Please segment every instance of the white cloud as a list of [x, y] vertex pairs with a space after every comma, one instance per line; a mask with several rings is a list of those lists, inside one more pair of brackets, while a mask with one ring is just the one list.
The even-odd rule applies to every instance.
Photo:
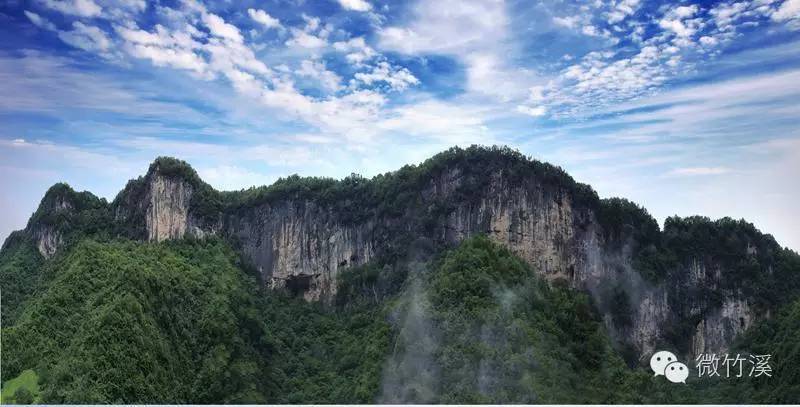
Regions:
[[206, 73], [207, 65], [201, 57], [190, 50], [175, 48], [169, 48], [138, 44], [132, 44], [128, 49], [129, 53], [135, 57], [147, 59], [151, 60], [155, 66], [170, 67], [192, 71], [202, 75]]
[[322, 134], [303, 133], [305, 134], [299, 134], [292, 136], [293, 139], [303, 143], [316, 144], [333, 144], [337, 142], [337, 136], [320, 135]]
[[694, 16], [696, 12], [697, 14], [698, 8], [695, 4], [690, 6], [680, 6], [674, 9], [673, 14], [679, 19], [683, 19], [688, 18]]
[[578, 16], [568, 16], [564, 17], [553, 17], [553, 21], [556, 25], [572, 29], [576, 28], [579, 23], [581, 22], [581, 18]]
[[634, 14], [638, 8], [640, 1], [638, 0], [622, 0], [617, 2], [613, 10], [607, 13], [608, 23], [611, 24], [615, 24], [623, 21], [626, 17]]
[[731, 172], [731, 168], [721, 167], [688, 167], [676, 168], [670, 171], [667, 175], [676, 176], [699, 176], [718, 175], [725, 174]]
[[372, 8], [371, 4], [364, 0], [338, 0], [339, 4], [345, 9], [357, 11], [362, 11], [362, 12], [371, 10]]
[[[695, 139], [711, 139], [726, 140], [738, 137], [751, 138], [752, 134], [791, 134], [791, 123], [800, 112], [800, 106], [776, 102], [792, 100], [800, 96], [800, 71], [795, 70], [771, 74], [747, 77], [710, 84], [677, 89], [602, 111], [612, 117], [618, 112], [633, 110], [650, 106], [668, 106], [661, 109], [623, 115], [618, 119], [611, 119], [609, 123], [621, 125], [622, 129], [615, 131], [615, 136], [626, 137], [654, 135], [676, 141], [684, 140], [688, 137]], [[639, 123], [630, 129], [632, 123]]]
[[422, 53], [440, 53], [457, 55], [470, 50], [501, 46], [501, 42], [506, 38], [508, 21], [504, 1], [494, 0], [485, 1], [475, 0], [466, 1], [448, 0], [433, 2], [418, 2], [413, 11], [415, 18], [408, 27], [387, 27], [378, 32], [381, 47], [409, 54]]
[[147, 1], [143, 0], [97, 0], [102, 8], [101, 18], [105, 18], [112, 21], [129, 21], [135, 19], [138, 14], [146, 10], [148, 5]]
[[376, 51], [367, 45], [363, 37], [357, 37], [345, 41], [341, 41], [333, 43], [334, 49], [340, 52], [346, 53], [345, 57], [349, 63], [359, 66], [363, 64], [378, 55]]
[[268, 185], [275, 181], [275, 178], [264, 174], [248, 170], [238, 166], [232, 165], [223, 165], [212, 167], [202, 167], [197, 170], [202, 179], [214, 187], [219, 190], [235, 190], [240, 189], [246, 186], [255, 186]]
[[673, 32], [679, 37], [688, 37], [694, 34], [695, 30], [691, 28], [686, 26], [681, 20], [677, 19], [670, 19], [666, 18], [659, 21], [659, 26], [664, 29], [669, 30]]
[[531, 70], [513, 67], [500, 55], [491, 51], [476, 51], [462, 57], [467, 67], [467, 84], [468, 90], [479, 95], [488, 96], [496, 101], [505, 102], [511, 102], [523, 98], [527, 95], [526, 89], [539, 80], [539, 76]]
[[317, 36], [296, 28], [290, 28], [293, 37], [285, 42], [286, 45], [292, 47], [299, 47], [309, 49], [315, 49], [322, 48], [327, 46], [327, 41]]
[[602, 36], [602, 31], [599, 31], [595, 26], [591, 25], [586, 25], [582, 27], [581, 32], [586, 35], [591, 36]]
[[771, 16], [773, 20], [780, 21], [785, 21], [800, 18], [800, 0], [785, 0], [777, 10]]
[[690, 37], [698, 31], [703, 19], [691, 19], [699, 10], [695, 4], [690, 6], [680, 6], [669, 10], [662, 19], [658, 21], [659, 26], [663, 29], [671, 31], [684, 42], [679, 42], [679, 44], [685, 44], [688, 37]]
[[205, 59], [194, 49], [199, 49], [203, 46], [192, 37], [191, 30], [181, 31], [171, 31], [160, 25], [156, 25], [154, 32], [115, 26], [115, 30], [125, 42], [123, 48], [129, 54], [138, 58], [149, 59], [155, 66], [163, 66], [192, 71], [202, 77], [209, 78], [211, 74]]
[[69, 31], [60, 31], [58, 35], [60, 39], [71, 46], [92, 52], [100, 52], [107, 51], [111, 45], [111, 41], [107, 36], [104, 31], [97, 27], [84, 24], [76, 20], [73, 24], [73, 30]]
[[256, 56], [252, 49], [241, 43], [233, 43], [226, 41], [218, 41], [213, 39], [203, 46], [203, 49], [210, 54], [209, 67], [226, 75], [234, 69], [240, 69], [258, 75], [269, 76], [271, 73], [270, 69], [260, 60]]
[[76, 111], [111, 112], [117, 115], [143, 117], [163, 122], [179, 117], [189, 120], [203, 119], [193, 111], [178, 104], [162, 102], [139, 96], [136, 92], [126, 88], [132, 84], [122, 84], [102, 73], [82, 71], [68, 59], [34, 53], [30, 53], [20, 57], [0, 56], [0, 80], [5, 94], [16, 95], [12, 98], [0, 98], [0, 110], [16, 112], [36, 112], [66, 119]]
[[288, 47], [302, 48], [312, 50], [323, 48], [328, 46], [327, 39], [332, 29], [331, 25], [322, 25], [320, 19], [316, 17], [311, 17], [304, 14], [301, 16], [307, 24], [301, 29], [293, 27], [290, 30], [293, 37], [285, 42]]
[[311, 78], [317, 80], [322, 85], [324, 89], [335, 92], [341, 88], [341, 78], [335, 73], [327, 69], [324, 62], [320, 61], [304, 60], [301, 63], [301, 67], [295, 72], [298, 76]]
[[243, 42], [243, 39], [237, 27], [227, 23], [220, 17], [212, 13], [203, 14], [203, 20], [213, 35], [239, 43]]
[[456, 105], [436, 100], [423, 100], [413, 104], [398, 107], [392, 110], [386, 118], [378, 122], [376, 126], [384, 131], [393, 131], [405, 135], [413, 135], [439, 141], [445, 144], [469, 145], [473, 143], [490, 144], [494, 141], [491, 133], [487, 131], [485, 124], [487, 117], [487, 107]]
[[[752, 2], [730, 1], [720, 2], [708, 9], [692, 4], [661, 7], [644, 22], [628, 20], [626, 24], [615, 25], [612, 31], [602, 31], [592, 24], [590, 10], [607, 8], [607, 4], [598, 2], [580, 7], [582, 14], [554, 19], [554, 23], [580, 30], [587, 35], [605, 37], [615, 41], [625, 36], [635, 44], [619, 50], [607, 47], [602, 51], [592, 51], [586, 54], [577, 62], [564, 68], [559, 75], [549, 81], [546, 101], [539, 103], [521, 103], [526, 106], [545, 106], [549, 115], [561, 117], [578, 115], [591, 109], [656, 93], [669, 80], [699, 68], [699, 64], [711, 57], [717, 57], [723, 47], [737, 37], [737, 28], [747, 25], [756, 26], [771, 15], [776, 2], [771, 0], [760, 0]], [[613, 3], [611, 10], [621, 3]]]
[[353, 84], [361, 83], [367, 85], [372, 85], [375, 83], [382, 82], [387, 84], [392, 91], [404, 90], [410, 86], [418, 84], [419, 80], [409, 71], [405, 68], [400, 68], [392, 66], [387, 61], [382, 61], [373, 67], [372, 71], [367, 73], [361, 72], [354, 74]]
[[579, 61], [567, 67], [554, 79], [547, 84], [545, 104], [551, 114], [557, 116], [574, 115], [591, 108], [610, 105], [638, 97], [651, 92], [663, 83], [676, 68], [674, 64], [681, 59], [672, 57], [666, 50], [667, 45], [654, 45], [646, 44], [635, 54], [628, 57], [619, 58], [614, 51], [592, 52], [586, 55]]
[[249, 16], [255, 21], [259, 23], [268, 28], [283, 28], [279, 20], [273, 17], [263, 10], [250, 8], [248, 11]]
[[711, 9], [709, 13], [713, 18], [714, 24], [721, 30], [726, 31], [733, 28], [732, 23], [741, 17], [741, 13], [747, 8], [747, 4], [743, 2], [731, 3], [733, 4], [722, 3]]
[[45, 18], [38, 15], [38, 14], [25, 10], [24, 13], [29, 20], [35, 25], [40, 28], [53, 31], [57, 31], [56, 26], [51, 22]]
[[546, 109], [542, 106], [531, 107], [522, 105], [518, 105], [516, 110], [520, 113], [534, 117], [538, 117], [542, 116], [546, 114]]
[[73, 15], [81, 17], [95, 17], [100, 15], [102, 11], [102, 8], [92, 0], [40, 0], [45, 7], [58, 11], [64, 14]]
[[483, 1], [479, 0], [462, 1], [446, 0], [437, 2], [418, 2], [412, 10], [414, 17], [408, 25], [386, 27], [378, 32], [379, 48], [415, 55], [431, 53], [449, 55], [459, 59], [467, 70], [467, 89], [472, 97], [491, 99], [495, 101], [508, 102], [524, 97], [526, 89], [541, 79], [533, 71], [517, 67], [512, 61], [515, 50], [511, 43], [510, 20], [507, 14], [506, 3], [500, 0]]
[[699, 38], [700, 43], [704, 45], [713, 46], [718, 44], [719, 42], [717, 39], [711, 36], [704, 36]]

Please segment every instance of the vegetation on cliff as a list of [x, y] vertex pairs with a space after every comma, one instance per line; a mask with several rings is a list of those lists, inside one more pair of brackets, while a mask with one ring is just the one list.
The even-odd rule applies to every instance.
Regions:
[[19, 314], [25, 301], [33, 295], [40, 282], [40, 271], [45, 260], [37, 250], [35, 244], [23, 233], [15, 232], [7, 239], [3, 248], [0, 252], [0, 291], [2, 291], [2, 326], [8, 326], [15, 321]]
[[371, 402], [614, 402], [787, 401], [796, 391], [796, 367], [797, 304], [750, 333], [740, 346], [752, 351], [781, 353], [782, 359], [775, 365], [776, 381], [748, 381], [753, 393], [727, 392], [730, 384], [693, 381], [687, 386], [676, 386], [642, 369], [629, 369], [615, 351], [589, 296], [542, 280], [526, 263], [489, 239], [478, 235], [445, 252], [432, 262], [407, 264], [400, 292], [374, 301], [368, 280], [351, 278], [347, 302], [334, 307], [302, 301], [280, 291], [258, 292], [252, 276], [233, 251], [221, 240], [151, 243], [82, 241], [44, 268], [37, 294], [26, 302], [17, 320], [3, 328], [3, 379], [15, 387], [14, 395], [3, 395], [18, 402], [249, 402], [362, 403]]
[[[420, 164], [368, 179], [355, 175], [342, 179], [287, 177], [270, 186], [230, 192], [216, 192], [184, 161], [159, 157], [144, 177], [131, 181], [112, 204], [60, 183], [49, 190], [25, 231], [12, 233], [0, 252], [0, 287], [3, 291], [3, 364], [3, 400], [55, 402], [277, 402], [310, 403], [399, 402], [606, 402], [789, 401], [796, 392], [798, 315], [796, 301], [800, 286], [800, 257], [743, 220], [671, 217], [662, 231], [644, 208], [624, 199], [599, 199], [591, 187], [575, 182], [562, 169], [534, 161], [509, 148], [453, 148]], [[777, 348], [786, 359], [775, 366], [782, 380], [747, 382], [753, 393], [724, 393], [729, 384], [691, 381], [689, 386], [673, 386], [648, 372], [628, 368], [613, 347], [591, 296], [557, 284], [546, 284], [526, 263], [483, 236], [472, 237], [453, 249], [427, 236], [451, 213], [453, 202], [429, 198], [437, 180], [457, 178], [451, 199], [473, 204], [483, 195], [494, 177], [516, 189], [549, 184], [548, 194], [568, 194], [570, 202], [594, 215], [604, 245], [631, 254], [633, 268], [652, 284], [685, 285], [695, 264], [707, 265], [707, 273], [724, 273], [719, 285], [701, 285], [696, 295], [710, 306], [735, 291], [760, 311], [776, 312], [777, 317], [751, 331], [740, 346], [765, 352]], [[341, 271], [333, 307], [307, 303], [280, 291], [260, 292], [254, 275], [224, 237], [154, 244], [126, 240], [146, 238], [141, 202], [153, 174], [186, 181], [193, 191], [190, 213], [209, 223], [263, 204], [318, 205], [344, 224], [376, 217], [391, 220], [373, 233], [389, 240], [371, 263]], [[631, 324], [630, 296], [618, 287], [611, 292], [609, 316], [616, 327]], [[697, 321], [690, 318], [662, 328], [677, 350], [685, 348]], [[46, 260], [37, 249], [38, 235], [53, 232], [62, 240], [57, 255]]]

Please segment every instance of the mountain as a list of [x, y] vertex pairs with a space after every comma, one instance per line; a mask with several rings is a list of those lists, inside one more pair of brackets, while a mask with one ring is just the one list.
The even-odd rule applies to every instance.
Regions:
[[[44, 400], [79, 402], [122, 400], [130, 402], [369, 402], [373, 401], [490, 402], [693, 401], [687, 393], [653, 384], [635, 368], [646, 364], [654, 349], [671, 349], [688, 361], [698, 354], [724, 351], [786, 312], [800, 292], [800, 257], [743, 220], [671, 217], [662, 229], [644, 209], [624, 199], [600, 199], [590, 187], [576, 182], [560, 168], [530, 159], [506, 147], [453, 148], [422, 163], [368, 179], [355, 175], [339, 180], [290, 176], [268, 186], [233, 192], [214, 191], [186, 162], [158, 157], [143, 177], [130, 181], [111, 203], [59, 183], [49, 190], [24, 230], [9, 235], [0, 253], [3, 300], [3, 381], [33, 369], [42, 376]], [[655, 392], [652, 399], [637, 398], [629, 389], [635, 385]], [[209, 386], [209, 379], [237, 377], [229, 387]], [[126, 354], [123, 349], [145, 350], [142, 358]]]

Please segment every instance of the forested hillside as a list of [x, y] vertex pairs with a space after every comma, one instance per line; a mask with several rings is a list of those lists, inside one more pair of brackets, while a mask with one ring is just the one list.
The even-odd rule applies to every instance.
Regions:
[[282, 402], [301, 403], [437, 402], [476, 403], [701, 402], [707, 398], [718, 401], [787, 401], [797, 394], [796, 367], [797, 303], [746, 336], [740, 347], [761, 351], [771, 350], [788, 358], [777, 363], [775, 381], [746, 381], [745, 386], [693, 381], [687, 386], [677, 386], [642, 369], [629, 369], [614, 348], [588, 296], [564, 286], [550, 286], [517, 257], [484, 237], [475, 237], [427, 264], [414, 264], [400, 293], [376, 305], [368, 298], [351, 297], [351, 305], [329, 308], [292, 297], [282, 291], [260, 292], [234, 252], [219, 240], [152, 243], [82, 241], [44, 272], [38, 293], [26, 303], [17, 321], [3, 328], [3, 362], [6, 387], [24, 379], [29, 386], [4, 395], [6, 401], [68, 403], [137, 403]]
[[[662, 228], [642, 207], [623, 199], [600, 199], [590, 187], [578, 183], [557, 167], [531, 160], [507, 148], [452, 149], [420, 164], [369, 179], [353, 175], [343, 180], [289, 177], [267, 187], [222, 193], [205, 184], [187, 164], [175, 159], [158, 158], [144, 177], [131, 181], [111, 203], [60, 183], [50, 189], [25, 229], [11, 234], [0, 251], [0, 287], [2, 291], [2, 397], [4, 402], [123, 403], [592, 403], [792, 402], [798, 399], [800, 257], [744, 220], [670, 217]], [[652, 374], [647, 363], [654, 347], [673, 351], [692, 368], [694, 354], [729, 350], [774, 354], [774, 378], [708, 380], [690, 376], [688, 384], [676, 385]]]

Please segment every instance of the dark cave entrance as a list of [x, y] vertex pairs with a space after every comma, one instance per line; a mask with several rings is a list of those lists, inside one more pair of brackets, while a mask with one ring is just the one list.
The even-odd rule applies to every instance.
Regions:
[[297, 297], [301, 296], [310, 289], [311, 283], [313, 276], [309, 275], [299, 274], [301, 275], [293, 275], [288, 277], [286, 281], [285, 285], [287, 289], [293, 296]]

